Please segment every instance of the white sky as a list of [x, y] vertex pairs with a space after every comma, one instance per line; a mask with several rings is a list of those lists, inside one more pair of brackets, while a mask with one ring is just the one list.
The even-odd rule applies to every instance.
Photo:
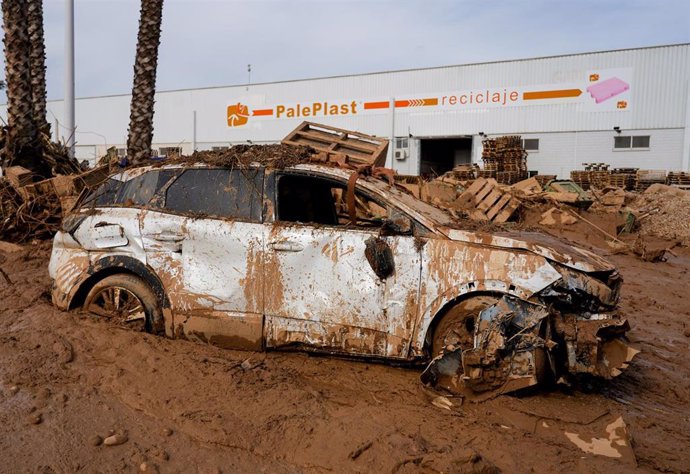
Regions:
[[[247, 83], [247, 63], [252, 63], [252, 83], [434, 66], [690, 42], [690, 0], [576, 0], [564, 1], [454, 0], [349, 0], [274, 1], [264, 0], [165, 0], [157, 86], [161, 90]], [[134, 0], [75, 0], [76, 90], [77, 97], [130, 93], [140, 4]], [[61, 98], [63, 94], [64, 1], [44, 0], [49, 99]]]

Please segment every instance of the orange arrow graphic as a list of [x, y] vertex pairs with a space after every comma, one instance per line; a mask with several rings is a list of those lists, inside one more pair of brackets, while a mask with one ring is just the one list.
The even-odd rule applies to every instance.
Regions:
[[[438, 105], [438, 98], [426, 98], [422, 99], [395, 100], [395, 108], [415, 107], [424, 106], [434, 106]], [[380, 101], [376, 102], [364, 102], [364, 110], [379, 109], [384, 109], [389, 108], [391, 102], [387, 101]]]
[[523, 100], [530, 100], [547, 99], [562, 98], [579, 97], [583, 92], [579, 89], [565, 89], [563, 90], [533, 91], [523, 93]]
[[255, 116], [268, 116], [273, 115], [273, 109], [256, 109], [252, 111], [252, 115]]

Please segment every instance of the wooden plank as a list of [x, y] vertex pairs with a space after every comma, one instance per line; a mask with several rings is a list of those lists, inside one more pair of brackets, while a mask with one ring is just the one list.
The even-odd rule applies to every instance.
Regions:
[[477, 205], [478, 209], [482, 211], [487, 211], [503, 196], [502, 192], [495, 188]]
[[519, 201], [515, 199], [511, 199], [509, 203], [505, 207], [493, 220], [493, 222], [498, 223], [502, 223], [507, 221], [513, 214], [517, 210], [520, 205]]
[[481, 191], [482, 188], [488, 184], [487, 180], [483, 178], [478, 178], [458, 197], [454, 203], [455, 207], [463, 208], [468, 206], [473, 205], [476, 194]]
[[474, 201], [475, 206], [479, 204], [494, 188], [494, 186], [487, 182], [487, 185], [480, 190], [475, 196]]
[[505, 193], [494, 205], [490, 210], [486, 213], [489, 220], [493, 220], [496, 215], [500, 212], [511, 199], [511, 195]]

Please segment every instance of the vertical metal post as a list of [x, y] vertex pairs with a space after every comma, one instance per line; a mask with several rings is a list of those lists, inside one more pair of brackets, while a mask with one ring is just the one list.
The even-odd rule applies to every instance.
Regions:
[[192, 153], [196, 151], [197, 149], [197, 112], [195, 109], [193, 112], [193, 126], [192, 147]]
[[389, 106], [391, 118], [391, 127], [389, 141], [388, 154], [386, 162], [386, 167], [393, 168], [394, 162], [395, 138], [395, 97], [390, 98]]
[[66, 146], [70, 155], [74, 157], [75, 131], [75, 105], [74, 90], [75, 86], [74, 71], [74, 0], [66, 0], [65, 21], [65, 74], [64, 109], [66, 136]]

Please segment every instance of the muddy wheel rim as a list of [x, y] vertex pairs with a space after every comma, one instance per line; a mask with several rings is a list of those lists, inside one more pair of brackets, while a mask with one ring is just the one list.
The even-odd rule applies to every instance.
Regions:
[[96, 294], [90, 302], [87, 308], [88, 312], [108, 319], [117, 324], [135, 328], [143, 328], [145, 324], [145, 310], [142, 301], [133, 293], [125, 288], [113, 286], [105, 288]]

